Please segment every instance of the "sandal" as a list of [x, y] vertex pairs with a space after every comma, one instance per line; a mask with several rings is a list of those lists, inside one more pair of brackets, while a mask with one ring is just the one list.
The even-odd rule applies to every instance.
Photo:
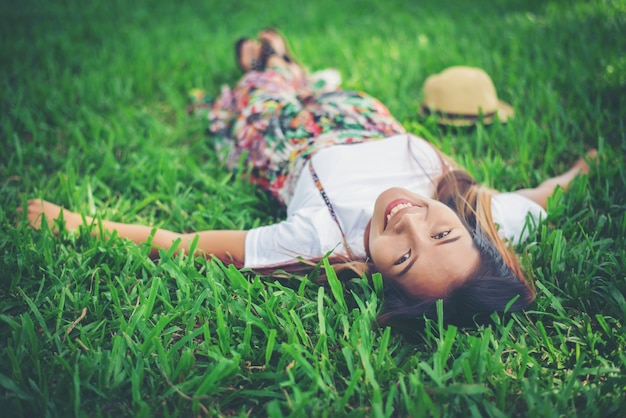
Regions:
[[262, 45], [262, 49], [261, 60], [266, 63], [268, 58], [273, 55], [276, 55], [283, 59], [287, 64], [295, 62], [290, 55], [286, 39], [275, 29], [270, 27], [261, 31], [258, 36]]
[[265, 66], [265, 60], [263, 60], [263, 48], [261, 48], [261, 52], [260, 56], [256, 57], [252, 57], [250, 63], [245, 63], [243, 60], [243, 49], [246, 42], [257, 42], [248, 38], [241, 38], [237, 40], [235, 46], [236, 60], [239, 67], [243, 72], [254, 71], [260, 71], [264, 70]]
[[261, 52], [261, 64], [263, 68], [267, 68], [267, 63], [270, 57], [276, 56], [282, 59], [289, 70], [297, 79], [305, 79], [305, 72], [301, 66], [291, 57], [286, 39], [275, 29], [270, 27], [261, 31], [258, 36], [261, 42], [262, 47]]

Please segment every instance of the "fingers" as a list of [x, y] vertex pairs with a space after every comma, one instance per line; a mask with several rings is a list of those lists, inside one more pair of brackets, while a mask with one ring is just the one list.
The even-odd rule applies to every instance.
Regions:
[[[62, 209], [60, 206], [53, 204], [42, 199], [31, 199], [27, 201], [26, 210], [26, 219], [31, 226], [36, 229], [41, 229], [44, 216], [49, 227], [54, 228], [54, 221], [59, 218]], [[21, 206], [17, 208], [17, 212], [23, 215], [25, 210]]]
[[[79, 213], [73, 212], [53, 203], [47, 201], [43, 199], [38, 198], [28, 200], [25, 210], [22, 208], [17, 208], [17, 211], [21, 213], [26, 212], [26, 219], [31, 226], [36, 229], [41, 229], [45, 220], [47, 226], [55, 233], [59, 233], [59, 226], [58, 221], [62, 219], [63, 229], [70, 230], [77, 230], [83, 222], [83, 216]], [[84, 218], [91, 222], [94, 220], [88, 216]]]
[[[43, 220], [43, 215], [45, 214], [44, 205], [44, 201], [41, 199], [30, 199], [27, 203], [27, 208], [26, 217], [31, 226], [37, 229], [41, 229], [41, 224]], [[49, 218], [48, 222], [49, 226], [53, 220]]]
[[598, 150], [594, 148], [592, 149], [591, 149], [586, 153], [586, 157], [589, 159], [594, 159], [596, 158], [598, 154]]
[[579, 174], [588, 174], [590, 170], [590, 165], [596, 165], [598, 158], [598, 153], [597, 149], [591, 149], [582, 157], [577, 160], [572, 167], [571, 170]]

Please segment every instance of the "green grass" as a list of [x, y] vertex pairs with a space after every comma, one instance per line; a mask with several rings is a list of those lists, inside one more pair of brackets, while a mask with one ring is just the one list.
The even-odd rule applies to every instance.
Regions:
[[[611, 1], [355, 1], [134, 1], [25, 1], [0, 2], [0, 415], [29, 416], [549, 416], [620, 417], [626, 410], [626, 171], [623, 157], [626, 150], [626, 1]], [[101, 240], [85, 229], [56, 237], [48, 230], [34, 231], [17, 222], [16, 208], [28, 198], [41, 196], [80, 212], [114, 220], [152, 224], [178, 230], [256, 227], [283, 216], [268, 197], [219, 166], [203, 121], [186, 116], [187, 92], [197, 86], [217, 95], [221, 83], [234, 83], [239, 76], [231, 50], [234, 40], [273, 24], [287, 33], [298, 58], [314, 70], [331, 67], [341, 70], [346, 88], [365, 90], [382, 99], [409, 130], [426, 137], [464, 164], [479, 180], [503, 190], [532, 185], [565, 169], [583, 151], [598, 146], [603, 156], [597, 170], [551, 201], [552, 216], [518, 252], [537, 280], [538, 299], [526, 312], [495, 319], [494, 326], [464, 330], [429, 321], [424, 331], [403, 333], [376, 325], [375, 318], [382, 303], [379, 278], [318, 286], [313, 275], [285, 280], [259, 279], [212, 261], [164, 253], [158, 262], [148, 259], [148, 248], [117, 239]], [[508, 124], [467, 130], [443, 129], [416, 116], [425, 77], [456, 63], [483, 67], [493, 78], [501, 98], [513, 104], [518, 116]]]

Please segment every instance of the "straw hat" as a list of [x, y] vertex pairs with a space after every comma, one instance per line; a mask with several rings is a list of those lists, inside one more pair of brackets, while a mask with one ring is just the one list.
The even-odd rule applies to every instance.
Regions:
[[503, 124], [510, 117], [514, 116], [514, 109], [508, 104], [498, 100], [495, 87], [490, 77], [482, 69], [463, 66], [454, 66], [446, 69], [440, 73], [427, 78], [423, 87], [425, 97], [419, 112], [424, 116], [434, 114], [438, 116], [441, 124], [460, 126], [469, 126], [475, 124], [482, 114], [482, 122], [489, 124], [497, 117]]

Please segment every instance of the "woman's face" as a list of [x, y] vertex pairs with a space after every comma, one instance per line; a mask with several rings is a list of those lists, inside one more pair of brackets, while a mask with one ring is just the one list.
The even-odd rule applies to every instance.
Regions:
[[454, 211], [441, 202], [418, 195], [401, 188], [391, 188], [380, 194], [376, 201], [373, 214], [365, 234], [365, 244], [372, 262], [385, 279], [396, 283], [412, 296], [443, 297], [449, 288], [459, 286], [477, 268], [479, 261], [479, 253], [470, 234]]

